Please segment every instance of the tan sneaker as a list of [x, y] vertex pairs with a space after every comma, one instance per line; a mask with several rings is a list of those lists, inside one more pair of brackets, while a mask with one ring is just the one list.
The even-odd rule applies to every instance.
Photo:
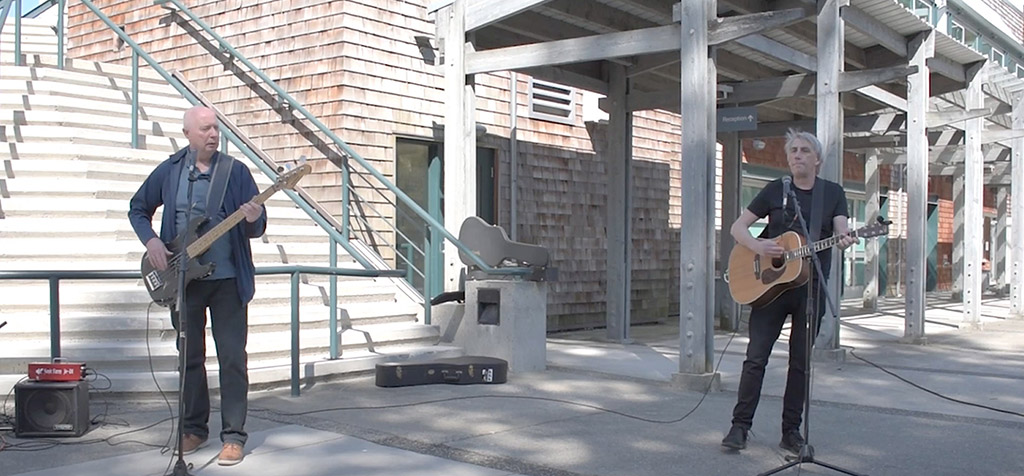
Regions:
[[[183, 436], [182, 447], [182, 454], [185, 455], [193, 454], [201, 448], [205, 446], [207, 439], [193, 434], [186, 434]], [[175, 447], [175, 454], [177, 454], [177, 447]]]
[[231, 466], [240, 463], [243, 459], [244, 454], [243, 447], [236, 443], [231, 443], [229, 442], [224, 444], [218, 458], [218, 464], [222, 466]]

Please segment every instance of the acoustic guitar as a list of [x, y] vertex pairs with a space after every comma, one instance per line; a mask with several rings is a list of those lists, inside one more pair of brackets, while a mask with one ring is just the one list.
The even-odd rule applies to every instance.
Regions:
[[[197, 230], [209, 220], [204, 216], [195, 218], [190, 221], [187, 229], [182, 231], [172, 242], [166, 244], [172, 255], [168, 257], [168, 266], [166, 270], [158, 270], [150, 264], [147, 253], [142, 256], [141, 271], [144, 283], [153, 301], [162, 306], [169, 307], [175, 303], [178, 293], [178, 271], [183, 262], [187, 262], [185, 283], [208, 276], [213, 273], [213, 264], [200, 264], [198, 258], [219, 238], [240, 222], [245, 217], [241, 210], [237, 210], [202, 236], [198, 236]], [[302, 165], [278, 176], [274, 184], [252, 199], [256, 205], [261, 205], [272, 195], [281, 189], [293, 189], [299, 180], [313, 169], [308, 163]], [[186, 243], [186, 237], [197, 237], [190, 242]]]
[[[793, 231], [789, 231], [774, 239], [780, 246], [786, 250], [782, 256], [774, 258], [760, 255], [738, 243], [734, 246], [729, 258], [729, 264], [725, 278], [733, 298], [736, 302], [756, 308], [769, 304], [785, 291], [805, 284], [810, 278], [813, 266], [808, 258], [815, 253], [838, 245], [842, 235], [834, 236], [806, 245], [806, 238]], [[888, 225], [892, 222], [879, 218], [878, 223], [863, 227], [849, 233], [849, 237], [870, 238], [888, 234]]]

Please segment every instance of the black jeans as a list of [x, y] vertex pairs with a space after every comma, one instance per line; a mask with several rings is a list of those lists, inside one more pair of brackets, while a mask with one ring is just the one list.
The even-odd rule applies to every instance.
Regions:
[[[184, 433], [206, 438], [209, 434], [210, 401], [205, 364], [206, 354], [206, 309], [210, 309], [210, 318], [219, 366], [222, 428], [220, 436], [222, 442], [237, 443], [244, 446], [248, 436], [244, 429], [247, 411], [247, 395], [248, 387], [246, 343], [247, 339], [247, 306], [241, 303], [234, 278], [208, 281], [196, 280], [186, 286], [187, 315], [186, 340], [186, 365], [183, 401], [185, 402]], [[173, 328], [179, 329], [178, 312], [171, 312]]]
[[[772, 349], [779, 336], [788, 315], [792, 316], [788, 373], [783, 402], [782, 428], [783, 434], [792, 430], [799, 430], [806, 391], [806, 359], [808, 350], [806, 343], [807, 328], [806, 321], [807, 292], [811, 284], [787, 291], [767, 306], [751, 310], [749, 324], [749, 341], [738, 390], [738, 400], [733, 412], [732, 423], [749, 430], [760, 398], [765, 369]], [[817, 314], [816, 328], [820, 328], [820, 320], [825, 308], [824, 294], [820, 294], [816, 300]]]

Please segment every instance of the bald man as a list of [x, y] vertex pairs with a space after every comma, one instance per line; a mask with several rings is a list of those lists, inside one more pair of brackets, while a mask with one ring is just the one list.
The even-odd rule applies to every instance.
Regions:
[[[259, 192], [249, 169], [228, 155], [219, 153], [219, 130], [215, 112], [198, 105], [185, 112], [182, 131], [190, 144], [159, 164], [143, 183], [130, 202], [129, 220], [139, 239], [145, 245], [150, 265], [159, 270], [167, 270], [174, 257], [166, 245], [186, 230], [193, 219], [204, 216], [210, 219], [195, 233], [200, 236], [238, 210], [245, 218], [215, 241], [199, 259], [200, 264], [212, 265], [212, 274], [193, 280], [185, 286], [185, 314], [172, 307], [171, 318], [174, 328], [180, 330], [181, 319], [185, 321], [185, 372], [182, 398], [184, 402], [182, 454], [191, 454], [206, 444], [209, 434], [210, 401], [205, 364], [205, 332], [208, 308], [218, 358], [222, 424], [220, 436], [223, 446], [217, 462], [221, 465], [233, 465], [242, 462], [247, 435], [244, 429], [247, 411], [247, 306], [253, 297], [255, 288], [255, 272], [249, 240], [263, 235], [267, 222], [265, 207], [251, 202]], [[162, 206], [163, 212], [159, 236], [154, 231], [152, 225], [153, 214]]]

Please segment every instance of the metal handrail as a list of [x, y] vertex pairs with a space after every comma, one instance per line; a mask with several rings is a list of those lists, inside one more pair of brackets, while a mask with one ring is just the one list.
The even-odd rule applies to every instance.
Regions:
[[486, 273], [500, 275], [529, 275], [532, 271], [528, 268], [494, 268], [487, 264], [475, 253], [453, 235], [409, 197], [329, 129], [302, 105], [238, 51], [178, 0], [154, 0], [154, 3], [168, 9], [167, 4], [171, 4], [214, 39], [218, 44], [219, 51], [226, 53], [243, 64], [254, 74], [278, 94], [280, 98], [288, 103], [294, 111], [298, 111], [341, 149], [345, 155], [353, 159], [401, 200], [434, 230], [439, 233], [467, 256], [478, 267]]
[[[300, 327], [299, 312], [299, 293], [300, 275], [305, 274], [312, 274], [338, 276], [403, 278], [406, 274], [404, 270], [386, 270], [306, 266], [300, 265], [256, 267], [255, 275], [291, 274], [291, 319], [290, 323], [291, 337], [290, 361], [291, 367], [291, 395], [299, 396], [299, 362], [300, 352], [299, 331]], [[50, 316], [50, 358], [61, 358], [61, 344], [60, 305], [59, 292], [61, 280], [96, 280], [141, 279], [141, 271], [133, 270], [0, 270], [0, 280], [49, 280], [50, 294], [49, 310]], [[332, 333], [337, 334], [337, 330], [332, 328]]]

